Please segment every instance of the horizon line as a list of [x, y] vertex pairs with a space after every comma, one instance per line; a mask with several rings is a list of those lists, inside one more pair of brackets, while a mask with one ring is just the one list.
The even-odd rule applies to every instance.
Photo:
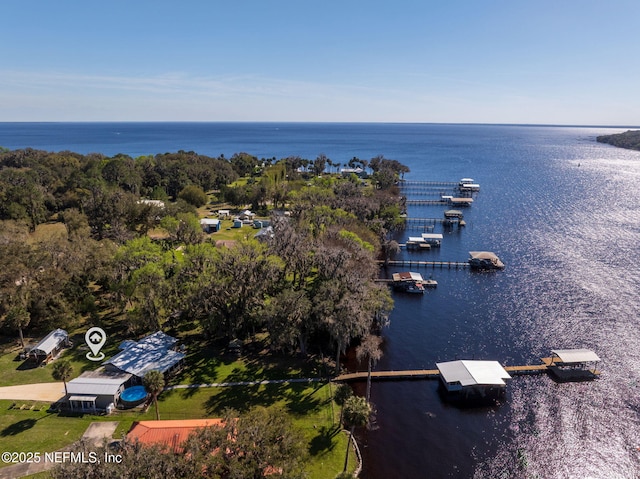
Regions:
[[68, 120], [60, 121], [56, 120], [46, 121], [35, 120], [23, 121], [8, 121], [0, 120], [0, 125], [7, 124], [118, 124], [147, 124], [151, 123], [160, 124], [222, 124], [226, 123], [245, 124], [319, 124], [328, 125], [332, 124], [353, 125], [436, 125], [483, 126], [507, 126], [530, 127], [557, 127], [598, 128], [640, 128], [640, 125], [600, 124], [549, 123], [519, 123], [489, 122], [453, 122], [385, 121], [317, 121], [309, 120], [301, 121], [289, 120], [285, 121], [279, 120]]

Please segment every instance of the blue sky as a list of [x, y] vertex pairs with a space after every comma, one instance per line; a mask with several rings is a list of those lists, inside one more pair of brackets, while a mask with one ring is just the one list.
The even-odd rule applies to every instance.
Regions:
[[636, 0], [539, 0], [363, 1], [213, 0], [149, 1], [1, 0], [0, 5], [0, 121], [307, 121], [448, 122], [640, 125], [640, 62], [637, 57], [640, 40], [640, 3]]

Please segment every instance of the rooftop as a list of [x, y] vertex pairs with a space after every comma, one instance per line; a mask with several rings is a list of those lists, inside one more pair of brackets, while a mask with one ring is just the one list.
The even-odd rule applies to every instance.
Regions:
[[32, 348], [31, 352], [35, 354], [42, 354], [47, 355], [52, 352], [55, 348], [63, 342], [68, 340], [68, 333], [64, 330], [59, 328], [51, 332], [46, 336], [33, 348]]
[[222, 425], [222, 420], [218, 418], [213, 419], [170, 420], [134, 422], [131, 429], [127, 435], [127, 439], [137, 441], [142, 444], [152, 445], [153, 444], [165, 445], [177, 452], [180, 450], [180, 446], [184, 443], [190, 434], [200, 428]]
[[435, 364], [437, 367], [442, 377], [446, 383], [459, 383], [463, 386], [490, 385], [507, 385], [503, 380], [512, 378], [508, 372], [496, 361], [470, 360], [459, 360]]

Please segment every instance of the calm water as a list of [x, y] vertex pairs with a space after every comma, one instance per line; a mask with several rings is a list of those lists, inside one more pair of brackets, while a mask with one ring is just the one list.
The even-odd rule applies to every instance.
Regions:
[[[464, 212], [467, 228], [447, 230], [441, 250], [402, 254], [423, 259], [466, 260], [469, 250], [493, 250], [506, 262], [507, 270], [494, 274], [475, 274], [465, 270], [421, 270], [439, 281], [439, 286], [422, 297], [397, 296], [390, 327], [384, 332], [384, 356], [377, 369], [434, 368], [435, 362], [466, 358], [495, 359], [507, 364], [536, 363], [552, 349], [584, 347], [594, 349], [602, 358], [603, 377], [597, 382], [558, 384], [544, 376], [514, 378], [509, 384], [505, 403], [495, 408], [460, 409], [441, 402], [434, 381], [375, 383], [371, 395], [377, 409], [376, 428], [359, 436], [364, 461], [363, 478], [640, 478], [640, 192], [640, 154], [595, 143], [596, 135], [623, 130], [596, 128], [457, 125], [337, 124], [0, 124], [0, 145], [10, 148], [28, 147], [138, 156], [185, 149], [216, 156], [245, 151], [260, 157], [300, 156], [312, 159], [321, 153], [343, 164], [354, 156], [368, 159], [380, 153], [411, 167], [407, 180], [456, 180], [469, 175], [483, 186], [473, 206]], [[411, 206], [409, 216], [442, 217], [443, 206]], [[437, 192], [411, 192], [409, 198], [436, 198]], [[419, 229], [398, 234], [401, 241]]]

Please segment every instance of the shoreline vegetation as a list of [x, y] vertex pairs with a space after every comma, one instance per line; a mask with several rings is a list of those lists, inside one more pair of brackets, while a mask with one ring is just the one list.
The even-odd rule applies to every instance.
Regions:
[[[186, 366], [166, 383], [172, 385], [314, 377], [329, 378], [340, 371], [342, 355], [353, 344], [379, 344], [368, 340], [384, 327], [394, 303], [387, 287], [376, 283], [378, 260], [387, 258], [396, 248], [388, 233], [403, 225], [401, 199], [396, 183], [409, 169], [397, 161], [378, 156], [366, 161], [354, 157], [342, 164], [320, 154], [314, 161], [298, 157], [259, 159], [247, 153], [215, 158], [184, 151], [133, 158], [127, 156], [0, 149], [0, 240], [4, 253], [0, 259], [0, 331], [2, 343], [0, 386], [51, 381], [52, 364], [31, 369], [18, 359], [29, 337], [41, 337], [54, 328], [67, 329], [74, 345], [62, 354], [73, 370], [69, 380], [97, 366], [85, 360], [84, 332], [94, 325], [106, 330], [109, 340], [104, 349], [107, 358], [116, 353], [120, 342], [161, 330], [179, 339], [186, 349]], [[341, 471], [347, 439], [340, 432], [331, 382], [206, 389], [173, 389], [157, 397], [162, 419], [221, 417], [229, 407], [246, 415], [256, 407], [279, 408], [304, 436], [310, 457], [305, 471], [313, 478], [334, 477]], [[43, 433], [50, 421], [74, 431], [62, 445], [70, 445], [85, 428], [89, 417], [43, 416], [15, 434], [17, 448], [46, 451], [60, 447], [60, 439]], [[153, 410], [142, 412], [116, 412], [121, 437], [135, 420], [152, 419]], [[7, 431], [24, 422], [23, 413], [6, 413], [9, 408], [1, 402], [0, 427]], [[221, 219], [221, 228], [212, 234], [202, 231], [203, 218]], [[261, 219], [271, 227], [261, 236], [252, 226], [252, 219]], [[242, 223], [217, 214], [228, 209], [234, 218], [249, 210]], [[361, 355], [364, 364], [380, 354], [376, 348]], [[335, 466], [329, 474], [322, 466], [328, 463]], [[92, 416], [91, 420], [111, 419]]]
[[629, 130], [619, 134], [605, 135], [599, 136], [596, 138], [598, 142], [609, 144], [616, 147], [640, 151], [640, 130]]

